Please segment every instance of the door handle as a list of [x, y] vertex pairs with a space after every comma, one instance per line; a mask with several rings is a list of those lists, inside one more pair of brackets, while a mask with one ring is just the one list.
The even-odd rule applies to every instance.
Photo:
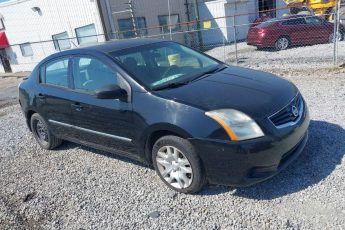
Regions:
[[72, 109], [73, 108], [77, 111], [79, 112], [83, 110], [83, 106], [82, 106], [78, 103], [73, 103], [72, 105]]

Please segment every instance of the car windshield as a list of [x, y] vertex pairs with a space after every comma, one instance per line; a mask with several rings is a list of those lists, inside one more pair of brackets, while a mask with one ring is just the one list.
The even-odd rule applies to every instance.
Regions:
[[127, 49], [109, 53], [110, 55], [118, 61], [122, 67], [134, 77], [137, 81], [153, 90], [161, 89], [167, 86], [176, 86], [186, 84], [190, 81], [216, 70], [222, 65], [220, 63], [202, 54], [184, 46], [173, 42], [161, 42]]

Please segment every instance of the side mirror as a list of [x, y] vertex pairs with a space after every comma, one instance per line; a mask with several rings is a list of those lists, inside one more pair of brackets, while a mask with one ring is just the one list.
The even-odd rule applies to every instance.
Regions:
[[97, 90], [96, 91], [96, 98], [101, 99], [116, 99], [123, 100], [123, 101], [127, 100], [127, 92], [123, 89], [121, 88], [117, 85], [107, 85]]

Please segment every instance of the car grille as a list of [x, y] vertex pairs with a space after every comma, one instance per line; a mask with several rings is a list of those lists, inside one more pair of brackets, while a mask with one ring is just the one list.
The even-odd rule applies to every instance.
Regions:
[[282, 128], [294, 125], [295, 124], [300, 120], [304, 113], [304, 102], [302, 97], [299, 93], [288, 105], [281, 110], [269, 117], [269, 118], [272, 122], [277, 128]]

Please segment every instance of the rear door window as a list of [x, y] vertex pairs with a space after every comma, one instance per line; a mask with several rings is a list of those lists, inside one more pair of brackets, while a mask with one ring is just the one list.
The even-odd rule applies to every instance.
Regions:
[[303, 18], [296, 18], [292, 19], [287, 19], [281, 23], [283, 24], [281, 25], [288, 25], [286, 26], [295, 25], [305, 25], [306, 23], [305, 19]]
[[68, 88], [68, 76], [69, 62], [69, 58], [61, 58], [63, 59], [58, 59], [50, 62], [45, 65], [45, 72], [44, 69], [41, 69], [41, 73], [42, 75], [42, 71], [45, 75], [43, 79], [41, 78], [42, 83], [55, 86], [66, 88]]

